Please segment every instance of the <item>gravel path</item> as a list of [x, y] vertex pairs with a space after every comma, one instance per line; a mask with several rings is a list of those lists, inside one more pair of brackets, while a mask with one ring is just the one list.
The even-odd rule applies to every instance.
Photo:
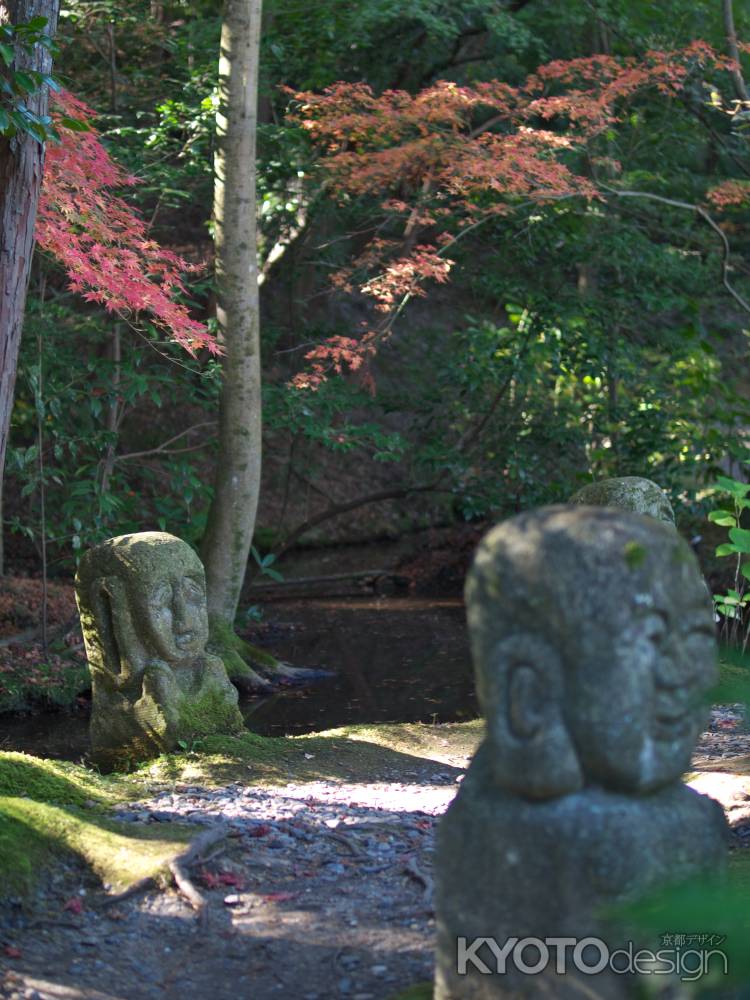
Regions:
[[[436, 822], [455, 793], [464, 768], [415, 758], [413, 769], [379, 775], [370, 781], [315, 780], [270, 787], [237, 782], [218, 789], [184, 784], [145, 800], [118, 806], [112, 816], [129, 825], [189, 822], [198, 830], [227, 823], [230, 833], [192, 872], [194, 881], [209, 900], [209, 927], [202, 930], [191, 907], [174, 890], [145, 892], [111, 906], [101, 886], [76, 862], [61, 863], [48, 883], [29, 901], [11, 901], [0, 915], [0, 997], [6, 1000], [263, 1000], [281, 997], [293, 1000], [386, 1000], [411, 985], [431, 980], [433, 943], [432, 862]], [[713, 710], [710, 729], [701, 739], [695, 763], [705, 769], [750, 750], [750, 740], [740, 706], [719, 706]], [[738, 846], [750, 842], [738, 829]]]
[[72, 864], [27, 907], [15, 905], [0, 918], [0, 955], [5, 944], [6, 973], [0, 977], [0, 998], [92, 998], [111, 1000], [265, 998], [380, 1000], [432, 976], [432, 855], [436, 817], [445, 810], [456, 789], [457, 768], [426, 762], [410, 781], [355, 783], [318, 781], [275, 788], [234, 784], [216, 790], [189, 786], [118, 808], [113, 817], [132, 824], [184, 821], [205, 826], [228, 822], [230, 833], [215, 855], [193, 869], [194, 882], [209, 899], [210, 926], [203, 934], [190, 907], [177, 893], [152, 891], [107, 908], [104, 894]]

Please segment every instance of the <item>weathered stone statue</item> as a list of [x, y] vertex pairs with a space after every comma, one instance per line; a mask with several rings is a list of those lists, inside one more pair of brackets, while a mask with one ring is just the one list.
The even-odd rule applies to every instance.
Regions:
[[[534, 974], [529, 972], [545, 955], [532, 945], [501, 960], [487, 942], [471, 949], [478, 938], [493, 938], [500, 954], [509, 940], [602, 937], [613, 947], [625, 946], [622, 933], [612, 929], [603, 913], [607, 908], [637, 898], [666, 883], [723, 868], [726, 823], [720, 806], [680, 782], [706, 714], [702, 700], [715, 679], [716, 650], [712, 617], [694, 555], [672, 527], [641, 515], [601, 507], [555, 506], [520, 515], [494, 529], [483, 539], [466, 583], [466, 600], [479, 701], [487, 723], [485, 737], [439, 829], [436, 868], [438, 948], [435, 1000], [487, 1000], [500, 997], [629, 997], [633, 982], [604, 968], [593, 978], [575, 967], [574, 945], [569, 943], [564, 975], [555, 967], [561, 951], [549, 947], [550, 961]], [[590, 970], [601, 956], [594, 945], [577, 959]]]
[[76, 594], [92, 681], [93, 701], [90, 733], [94, 760], [103, 766], [113, 767], [174, 749], [179, 741], [210, 733], [236, 731], [243, 726], [237, 705], [238, 697], [220, 660], [207, 651], [208, 629], [204, 571], [201, 561], [187, 543], [167, 533], [145, 532], [115, 537], [84, 553], [76, 579]]
[[675, 516], [667, 495], [663, 489], [651, 480], [639, 477], [617, 477], [590, 483], [580, 489], [570, 498], [569, 503], [596, 506], [615, 507], [647, 515], [675, 526]]

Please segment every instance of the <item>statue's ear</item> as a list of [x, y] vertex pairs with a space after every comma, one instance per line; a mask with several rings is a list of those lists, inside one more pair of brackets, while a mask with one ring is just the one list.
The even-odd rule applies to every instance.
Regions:
[[91, 602], [95, 615], [100, 641], [102, 657], [101, 666], [105, 672], [121, 683], [142, 672], [144, 658], [142, 654], [141, 644], [136, 640], [128, 597], [123, 581], [116, 577], [103, 577], [93, 582], [91, 590]]
[[486, 747], [483, 756], [498, 785], [514, 794], [531, 799], [553, 798], [579, 790], [583, 785], [583, 776], [578, 757], [565, 723], [563, 710], [564, 682], [561, 657], [548, 643], [536, 637], [523, 634], [510, 637], [499, 642], [483, 658], [478, 680], [480, 702], [487, 721]]

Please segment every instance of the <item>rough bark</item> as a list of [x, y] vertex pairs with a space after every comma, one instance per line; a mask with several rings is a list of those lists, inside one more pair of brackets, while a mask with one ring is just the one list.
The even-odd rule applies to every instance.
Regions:
[[748, 92], [741, 70], [740, 57], [734, 19], [733, 4], [732, 0], [723, 0], [723, 16], [725, 33], [729, 57], [737, 64], [731, 74], [736, 93], [740, 102], [747, 103], [749, 99]]
[[217, 151], [215, 161], [214, 215], [217, 285], [217, 316], [219, 336], [225, 351], [220, 405], [219, 450], [215, 486], [202, 553], [207, 577], [209, 612], [213, 619], [230, 625], [234, 621], [254, 530], [261, 471], [261, 419], [258, 279], [256, 248], [255, 152], [257, 116], [257, 86], [262, 0], [227, 0], [222, 31], [219, 69], [221, 100], [217, 121]]
[[[23, 133], [9, 140], [0, 138], [0, 488], [5, 460], [25, 303], [34, 243], [34, 230], [44, 162], [44, 146], [31, 136]], [[41, 15], [48, 19], [48, 33], [55, 33], [60, 0], [23, 0], [13, 3], [0, 1], [0, 21], [22, 23]], [[51, 71], [51, 55], [41, 46], [36, 46], [32, 54], [19, 53], [16, 68], [30, 68], [45, 73]], [[37, 114], [45, 114], [48, 96], [45, 88], [27, 101], [29, 108]]]

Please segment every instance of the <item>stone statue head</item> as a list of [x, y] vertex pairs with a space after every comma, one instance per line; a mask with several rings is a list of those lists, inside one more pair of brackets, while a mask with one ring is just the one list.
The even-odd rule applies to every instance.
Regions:
[[85, 553], [80, 563], [75, 584], [89, 661], [94, 672], [126, 679], [141, 675], [147, 661], [160, 660], [174, 668], [204, 653], [208, 635], [205, 575], [200, 559], [187, 543], [172, 535], [160, 532], [143, 532], [113, 538]]
[[567, 502], [574, 504], [614, 507], [650, 516], [673, 526], [675, 525], [675, 516], [668, 497], [664, 490], [651, 480], [639, 477], [617, 477], [590, 483], [578, 490]]
[[466, 600], [479, 701], [488, 726], [482, 752], [497, 785], [529, 799], [547, 799], [574, 792], [589, 784], [627, 793], [651, 791], [675, 781], [687, 767], [705, 716], [703, 697], [715, 680], [716, 648], [712, 616], [695, 558], [673, 527], [648, 517], [606, 507], [554, 506], [519, 515], [493, 529], [481, 542], [466, 584]]

